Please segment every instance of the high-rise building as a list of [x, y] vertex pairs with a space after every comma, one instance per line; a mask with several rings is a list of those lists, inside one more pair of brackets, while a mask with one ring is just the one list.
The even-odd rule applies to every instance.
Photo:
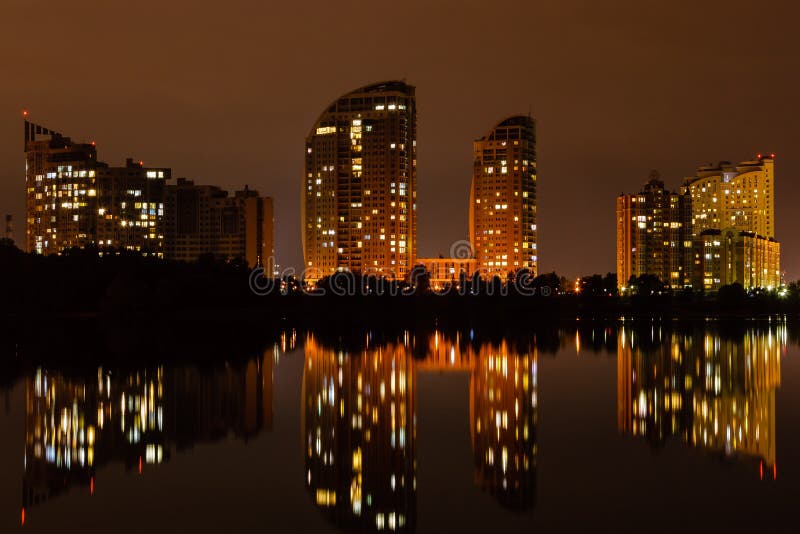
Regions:
[[12, 215], [8, 214], [5, 217], [5, 239], [13, 241], [13, 220]]
[[25, 121], [26, 183], [26, 251], [47, 254], [58, 253], [67, 248], [85, 246], [95, 243], [97, 216], [97, 191], [96, 170], [98, 165], [96, 149], [93, 144], [73, 143], [71, 139], [41, 126]]
[[536, 205], [536, 153], [535, 120], [529, 116], [516, 115], [502, 120], [483, 137], [474, 142], [474, 161], [469, 214], [470, 236], [474, 254], [482, 277], [488, 278], [496, 275], [505, 278], [510, 273], [526, 267], [535, 276], [538, 272], [538, 247]]
[[618, 286], [623, 289], [631, 278], [646, 275], [655, 275], [671, 289], [681, 289], [691, 284], [691, 252], [692, 248], [691, 199], [687, 193], [680, 194], [667, 191], [657, 172], [653, 171], [641, 192], [637, 194], [622, 194], [617, 199], [617, 272]]
[[760, 287], [775, 288], [781, 284], [780, 259], [780, 244], [775, 240], [774, 193], [774, 153], [763, 157], [760, 153], [756, 159], [734, 165], [728, 162], [700, 167], [695, 177], [686, 179], [683, 190], [692, 197], [692, 209], [694, 248], [694, 287], [715, 291], [726, 284], [740, 283], [747, 289]]
[[167, 185], [166, 202], [166, 258], [173, 260], [194, 262], [203, 255], [210, 254], [221, 260], [245, 260], [249, 266], [263, 266], [270, 275], [274, 266], [274, 225], [273, 200], [269, 197], [261, 197], [257, 191], [246, 188], [231, 195], [219, 187], [206, 185], [196, 185], [193, 181], [179, 178], [176, 183]]
[[726, 162], [713, 165], [699, 167], [695, 177], [686, 179], [683, 189], [692, 195], [694, 236], [699, 235], [703, 231], [709, 229], [721, 230], [730, 227], [740, 231], [750, 232], [768, 238], [774, 238], [774, 154], [764, 158], [760, 153], [756, 160], [742, 162], [736, 165]]
[[302, 191], [302, 240], [307, 280], [312, 282], [341, 269], [393, 279], [403, 279], [413, 266], [416, 253], [416, 115], [415, 88], [401, 81], [390, 81], [362, 87], [344, 95], [328, 106], [315, 123], [306, 139], [305, 170]]
[[171, 174], [170, 169], [145, 168], [141, 162], [135, 162], [129, 158], [125, 166], [116, 168], [99, 166], [96, 171], [98, 205], [97, 220], [97, 244], [102, 247], [121, 248], [141, 252], [146, 255], [164, 257], [165, 232], [164, 221], [165, 217], [164, 208], [165, 183]]
[[694, 240], [694, 264], [693, 287], [710, 291], [717, 290], [722, 286], [739, 283], [746, 288], [762, 288], [773, 289], [781, 286], [780, 257], [780, 243], [775, 240], [750, 233], [729, 228], [725, 230], [708, 229], [701, 232]]
[[125, 167], [115, 168], [97, 160], [95, 143], [75, 143], [70, 138], [42, 126], [25, 121], [26, 185], [26, 251], [42, 254], [56, 254], [73, 247], [97, 246], [101, 248], [136, 250], [148, 255], [163, 256], [163, 241], [164, 181], [169, 178], [170, 170], [162, 168], [145, 168], [141, 162], [135, 163], [129, 159]]

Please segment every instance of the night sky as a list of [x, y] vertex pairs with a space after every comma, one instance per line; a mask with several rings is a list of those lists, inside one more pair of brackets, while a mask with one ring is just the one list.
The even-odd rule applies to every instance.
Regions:
[[97, 141], [100, 159], [120, 166], [129, 155], [150, 165], [173, 167], [173, 175], [236, 189], [247, 184], [276, 199], [276, 252], [281, 266], [302, 265], [299, 215], [304, 139], [320, 112], [341, 94], [376, 81], [404, 78], [418, 88], [418, 235], [420, 256], [447, 255], [450, 242], [466, 238], [473, 142], [506, 115], [531, 111], [538, 122], [540, 269], [573, 276], [615, 270], [615, 196], [638, 191], [653, 168], [673, 190], [702, 163], [747, 160], [759, 152], [776, 152], [777, 237], [782, 243], [782, 265], [788, 280], [800, 279], [800, 237], [796, 231], [800, 201], [800, 33], [796, 28], [800, 8], [792, 1], [685, 1], [459, 1], [393, 2], [225, 0], [68, 0], [1, 0], [0, 21], [0, 214], [13, 213], [20, 245], [24, 234], [24, 165], [21, 109], [29, 109], [32, 120], [83, 141]]

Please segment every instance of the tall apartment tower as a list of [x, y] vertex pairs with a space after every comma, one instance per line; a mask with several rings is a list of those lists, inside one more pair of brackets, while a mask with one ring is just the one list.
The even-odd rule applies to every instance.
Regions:
[[93, 245], [104, 248], [135, 250], [147, 255], [163, 256], [164, 181], [169, 178], [170, 170], [162, 168], [147, 168], [141, 163], [129, 159], [124, 167], [112, 167], [97, 160], [95, 143], [76, 143], [60, 133], [25, 120], [26, 185], [26, 250], [42, 254], [56, 254], [68, 248]]
[[306, 272], [305, 279], [312, 282], [341, 269], [393, 279], [403, 279], [413, 266], [416, 254], [416, 113], [415, 88], [401, 81], [388, 81], [360, 88], [344, 95], [329, 105], [314, 124], [305, 142], [305, 173], [302, 190], [302, 241]]
[[705, 230], [712, 229], [719, 230], [731, 228], [769, 238], [775, 238], [774, 213], [774, 155], [764, 157], [760, 153], [755, 160], [742, 162], [734, 165], [729, 162], [699, 167], [695, 177], [686, 179], [683, 189], [692, 195], [694, 234], [698, 235]]
[[621, 194], [617, 199], [617, 275], [619, 288], [625, 287], [632, 276], [655, 275], [670, 288], [679, 290], [691, 284], [692, 270], [691, 257], [692, 243], [691, 196], [686, 193], [678, 194], [666, 190], [657, 172], [653, 171], [640, 194]]
[[245, 260], [250, 267], [263, 266], [266, 273], [271, 274], [274, 266], [274, 211], [272, 198], [260, 196], [258, 192], [247, 188], [232, 195], [218, 187], [207, 185], [196, 185], [193, 181], [179, 178], [176, 183], [167, 185], [166, 257], [171, 260], [192, 262], [208, 253], [221, 260]]
[[26, 120], [24, 124], [25, 130], [26, 180], [26, 251], [42, 254], [53, 254], [70, 247], [82, 247], [94, 243], [97, 223], [97, 152], [93, 144], [77, 143], [59, 133]]
[[766, 156], [759, 154], [756, 159], [735, 164], [723, 162], [698, 168], [695, 177], [686, 179], [683, 190], [691, 196], [694, 246], [694, 284], [695, 289], [716, 290], [725, 285], [740, 283], [746, 288], [776, 288], [782, 284], [780, 266], [780, 244], [775, 237], [774, 196], [774, 153]]
[[484, 279], [496, 276], [504, 278], [511, 272], [527, 267], [534, 275], [538, 274], [538, 248], [536, 188], [537, 183], [535, 121], [530, 116], [516, 115], [502, 120], [483, 137], [474, 142], [474, 162], [469, 211], [470, 237], [478, 269]]

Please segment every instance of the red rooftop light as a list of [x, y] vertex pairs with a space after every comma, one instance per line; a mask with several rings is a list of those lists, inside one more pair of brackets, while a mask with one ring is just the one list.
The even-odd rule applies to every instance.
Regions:
[[22, 115], [23, 113], [23, 117], [27, 117], [29, 112], [27, 111], [29, 110], [23, 110]]

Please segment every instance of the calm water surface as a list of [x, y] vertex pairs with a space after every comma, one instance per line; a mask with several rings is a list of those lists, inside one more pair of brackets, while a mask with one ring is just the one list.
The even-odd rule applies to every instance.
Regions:
[[489, 337], [477, 331], [353, 335], [353, 340], [291, 331], [263, 352], [212, 366], [164, 363], [135, 368], [94, 367], [81, 371], [30, 364], [0, 392], [0, 532], [272, 532], [403, 531], [429, 532], [548, 531], [596, 528], [637, 531], [785, 529], [793, 520], [800, 489], [800, 355], [797, 329], [774, 322], [727, 326], [710, 323], [680, 328], [662, 324], [564, 327], [557, 334]]

